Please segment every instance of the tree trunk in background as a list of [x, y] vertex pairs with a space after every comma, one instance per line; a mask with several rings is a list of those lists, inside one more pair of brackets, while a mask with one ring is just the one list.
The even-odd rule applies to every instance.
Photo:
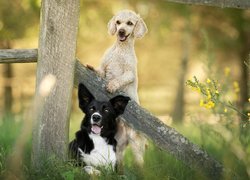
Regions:
[[[4, 105], [3, 103], [4, 111], [4, 118], [2, 119], [7, 119], [11, 116], [12, 112], [12, 105], [13, 101], [12, 90], [12, 79], [13, 75], [12, 66], [11, 64], [4, 64], [2, 65], [3, 69], [3, 71], [4, 85], [3, 83], [4, 89], [4, 94], [3, 92], [4, 100]], [[11, 47], [10, 42], [8, 41], [2, 41], [4, 42], [0, 42], [0, 48], [5, 49], [10, 49]]]
[[176, 97], [174, 103], [175, 101], [174, 107], [171, 114], [173, 119], [173, 122], [176, 123], [182, 123], [183, 121], [185, 105], [184, 98], [185, 78], [187, 71], [187, 67], [189, 56], [189, 50], [190, 38], [190, 34], [189, 29], [187, 24], [187, 29], [185, 33], [184, 32], [183, 45], [183, 53], [181, 61], [181, 68], [179, 82], [178, 84]]
[[[249, 66], [250, 60], [250, 34], [243, 29], [243, 31], [240, 31], [241, 36], [243, 45], [242, 47], [242, 51], [240, 53], [241, 62], [241, 66], [240, 91], [240, 107], [245, 114], [247, 114], [248, 110], [249, 110], [247, 106], [249, 102], [248, 103], [248, 98], [250, 98], [250, 81], [250, 70], [248, 66], [247, 68], [246, 62]], [[250, 126], [247, 118], [242, 116], [240, 125], [241, 135], [243, 135], [243, 137], [242, 141], [244, 141], [243, 139], [248, 136], [249, 136], [249, 130]]]
[[[240, 46], [238, 51], [240, 60], [240, 99], [239, 106], [240, 110], [247, 114], [248, 109], [249, 110], [247, 106], [249, 102], [248, 103], [248, 99], [250, 96], [250, 83], [249, 85], [250, 77], [250, 72], [249, 67], [248, 68], [246, 64], [247, 62], [249, 66], [250, 59], [250, 33], [249, 21], [245, 14], [246, 11], [242, 11], [231, 13], [231, 16], [234, 21], [234, 24], [237, 29], [239, 33], [239, 40]], [[249, 134], [249, 128], [250, 128], [248, 120], [246, 117], [241, 116], [240, 128], [241, 138], [241, 142], [245, 144], [249, 142], [244, 142]]]
[[247, 63], [249, 63], [250, 53], [250, 36], [249, 32], [245, 32], [244, 38], [245, 40], [243, 46], [243, 48], [241, 54], [241, 84], [241, 101], [240, 103], [243, 110], [244, 112], [246, 109], [246, 107], [248, 103], [249, 93], [249, 85], [248, 87], [249, 79], [249, 73], [248, 68], [246, 64]]
[[11, 116], [11, 112], [13, 99], [12, 92], [12, 76], [13, 78], [12, 68], [11, 64], [4, 64], [3, 67], [3, 76], [5, 81], [4, 84], [4, 116], [7, 118]]

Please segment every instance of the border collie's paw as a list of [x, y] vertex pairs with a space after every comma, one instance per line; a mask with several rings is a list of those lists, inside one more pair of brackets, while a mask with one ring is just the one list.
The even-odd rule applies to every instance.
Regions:
[[96, 169], [92, 166], [84, 166], [83, 169], [87, 174], [92, 175], [99, 175], [102, 173], [100, 171]]
[[125, 175], [119, 175], [119, 179], [122, 180], [128, 180], [128, 177]]

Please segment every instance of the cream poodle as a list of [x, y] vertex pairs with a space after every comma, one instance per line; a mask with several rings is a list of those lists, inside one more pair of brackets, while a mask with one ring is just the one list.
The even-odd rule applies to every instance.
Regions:
[[[116, 35], [117, 37], [116, 41], [105, 53], [102, 59], [100, 67], [97, 69], [97, 73], [102, 77], [107, 80], [107, 90], [111, 93], [119, 90], [124, 92], [133, 100], [139, 103], [139, 100], [137, 90], [138, 86], [137, 67], [137, 59], [134, 48], [134, 42], [136, 38], [142, 38], [145, 34], [147, 32], [147, 28], [143, 20], [139, 15], [134, 12], [130, 10], [122, 10], [117, 13], [108, 23], [108, 31], [110, 35]], [[136, 161], [139, 165], [143, 165], [143, 156], [145, 149], [146, 139], [140, 134], [136, 132], [127, 126], [121, 120], [119, 123], [118, 132], [116, 136], [117, 144], [117, 156], [118, 164], [122, 166], [123, 153], [128, 143], [130, 144]]]

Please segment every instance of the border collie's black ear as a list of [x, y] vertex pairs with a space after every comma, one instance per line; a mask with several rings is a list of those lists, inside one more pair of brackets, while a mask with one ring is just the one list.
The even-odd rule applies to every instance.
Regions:
[[115, 98], [110, 99], [110, 103], [111, 103], [117, 115], [119, 115], [123, 113], [129, 100], [130, 100], [130, 98], [125, 96], [119, 95], [117, 96], [113, 97]]
[[78, 87], [78, 94], [79, 106], [82, 111], [85, 112], [86, 108], [90, 102], [94, 99], [94, 97], [84, 85], [80, 83]]

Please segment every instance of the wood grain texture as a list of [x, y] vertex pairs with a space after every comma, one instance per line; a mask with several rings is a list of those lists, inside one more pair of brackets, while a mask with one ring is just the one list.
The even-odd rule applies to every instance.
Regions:
[[24, 63], [37, 62], [37, 49], [0, 49], [0, 63]]
[[[185, 163], [189, 167], [198, 170], [210, 177], [214, 179], [219, 179], [223, 169], [222, 165], [210, 156], [196, 145], [191, 142], [186, 138], [175, 130], [175, 129], [163, 124], [160, 120], [145, 109], [141, 107], [134, 101], [130, 101], [127, 107], [125, 112], [122, 116], [125, 122], [135, 129], [143, 133], [156, 144], [162, 149], [165, 150], [181, 161]], [[79, 83], [84, 83], [89, 90], [94, 94], [94, 96], [100, 100], [107, 100], [116, 95], [125, 93], [120, 92], [113, 94], [108, 93], [105, 88], [106, 84], [104, 80], [99, 77], [92, 71], [83, 66], [77, 59], [75, 69], [75, 78], [74, 83], [76, 88]], [[0, 56], [1, 58], [1, 51]]]
[[166, 1], [178, 3], [194, 5], [198, 5], [213, 6], [223, 8], [232, 8], [245, 9], [249, 9], [250, 7], [250, 1], [248, 0], [164, 0]]
[[36, 87], [36, 93], [35, 98], [40, 99], [42, 98], [39, 90], [42, 80], [49, 74], [53, 75], [56, 79], [55, 86], [47, 97], [44, 97], [43, 105], [36, 115], [34, 120], [33, 137], [33, 149], [32, 158], [33, 165], [38, 166], [41, 158], [54, 156], [62, 160], [66, 160], [67, 156], [67, 150], [69, 126], [69, 117], [71, 108], [71, 104], [73, 85], [75, 64], [76, 42], [80, 8], [80, 4], [79, 0], [43, 0], [41, 10], [40, 33], [39, 37], [38, 60], [37, 64]]

